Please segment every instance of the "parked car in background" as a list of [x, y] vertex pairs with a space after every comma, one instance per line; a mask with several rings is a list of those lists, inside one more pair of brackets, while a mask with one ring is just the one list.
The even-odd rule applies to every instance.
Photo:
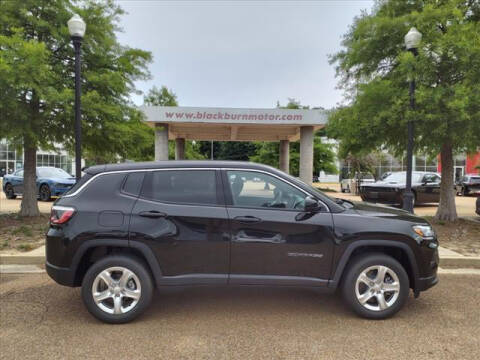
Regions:
[[[403, 200], [406, 184], [406, 172], [393, 172], [383, 179], [374, 183], [360, 185], [360, 197], [365, 201], [403, 205]], [[440, 187], [441, 179], [440, 174], [428, 172], [412, 172], [412, 191], [414, 195], [414, 204], [425, 203], [437, 203], [440, 199]]]
[[[59, 196], [63, 194], [75, 184], [76, 179], [61, 168], [49, 167], [37, 167], [36, 172], [37, 177], [36, 182], [38, 194], [38, 198], [42, 201], [49, 201], [52, 196]], [[13, 174], [3, 176], [3, 191], [8, 199], [14, 199], [19, 195], [23, 195], [23, 187], [24, 169], [15, 171]]]
[[456, 190], [457, 194], [466, 196], [472, 193], [475, 193], [480, 192], [480, 175], [478, 174], [468, 174], [464, 176], [460, 178], [460, 179], [456, 184]]
[[352, 192], [352, 186], [357, 186], [357, 188], [362, 184], [370, 183], [374, 183], [375, 179], [373, 175], [368, 173], [357, 173], [353, 178], [343, 179], [341, 180], [340, 185], [341, 191], [342, 193], [347, 192]]
[[480, 217], [480, 197], [478, 197], [476, 201], [476, 215], [477, 213]]
[[46, 272], [58, 283], [68, 286], [82, 286], [81, 295], [88, 311], [100, 320], [111, 323], [123, 323], [134, 319], [146, 309], [153, 295], [160, 294], [153, 289], [180, 286], [291, 286], [306, 287], [332, 293], [341, 288], [346, 303], [361, 317], [381, 319], [394, 315], [405, 304], [412, 288], [415, 297], [437, 283], [438, 243], [434, 230], [426, 220], [400, 210], [331, 198], [310, 185], [269, 166], [244, 162], [220, 161], [163, 161], [142, 163], [94, 166], [87, 169], [79, 182], [53, 205], [46, 241]]

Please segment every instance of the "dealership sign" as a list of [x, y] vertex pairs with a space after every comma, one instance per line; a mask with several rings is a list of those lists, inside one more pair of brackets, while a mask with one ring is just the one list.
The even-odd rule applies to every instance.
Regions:
[[255, 109], [231, 108], [182, 107], [144, 106], [140, 107], [146, 116], [146, 122], [165, 123], [216, 123], [223, 124], [227, 123], [246, 124], [279, 124], [302, 125], [322, 125], [326, 124], [327, 118], [327, 111], [319, 109]]

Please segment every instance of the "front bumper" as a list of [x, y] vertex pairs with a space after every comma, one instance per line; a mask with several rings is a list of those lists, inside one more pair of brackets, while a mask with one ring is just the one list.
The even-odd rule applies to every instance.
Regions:
[[64, 194], [66, 192], [71, 188], [71, 186], [69, 187], [53, 187], [51, 188], [51, 192], [52, 196], [60, 196]]
[[47, 260], [46, 265], [46, 270], [48, 275], [56, 282], [61, 285], [72, 287], [76, 286], [75, 285], [75, 275], [73, 271], [69, 268], [60, 267], [50, 264]]
[[416, 291], [420, 292], [428, 289], [432, 287], [438, 283], [438, 277], [436, 273], [434, 275], [429, 277], [423, 278], [418, 278], [416, 285]]

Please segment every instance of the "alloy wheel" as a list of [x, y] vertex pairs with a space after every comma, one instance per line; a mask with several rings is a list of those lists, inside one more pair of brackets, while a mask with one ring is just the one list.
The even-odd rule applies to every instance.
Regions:
[[387, 309], [394, 305], [398, 298], [400, 293], [400, 282], [396, 273], [388, 267], [381, 265], [375, 265], [367, 268], [361, 272], [356, 281], [355, 292], [358, 302], [364, 307], [369, 310], [376, 311], [382, 311]]
[[128, 268], [120, 267], [111, 267], [104, 270], [97, 275], [92, 285], [92, 296], [95, 303], [101, 310], [107, 313], [116, 315], [126, 313], [135, 308], [139, 301], [141, 296], [141, 284], [137, 275]]

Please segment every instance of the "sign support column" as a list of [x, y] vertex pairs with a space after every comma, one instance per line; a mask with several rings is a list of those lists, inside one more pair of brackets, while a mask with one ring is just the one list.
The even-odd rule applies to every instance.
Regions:
[[313, 126], [302, 126], [300, 129], [300, 162], [299, 166], [300, 170], [300, 179], [304, 182], [308, 184], [312, 184], [313, 168], [313, 148], [314, 130]]

